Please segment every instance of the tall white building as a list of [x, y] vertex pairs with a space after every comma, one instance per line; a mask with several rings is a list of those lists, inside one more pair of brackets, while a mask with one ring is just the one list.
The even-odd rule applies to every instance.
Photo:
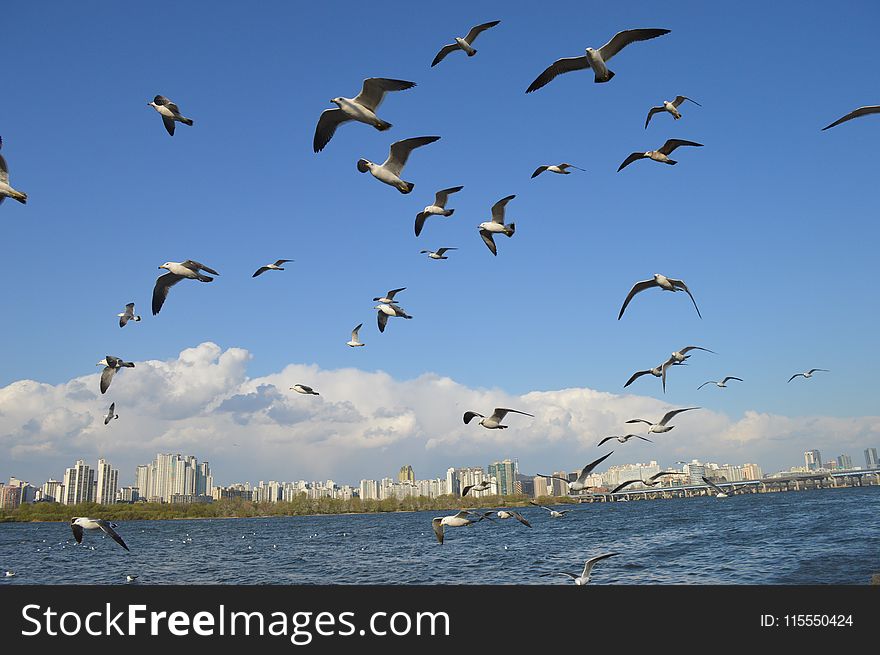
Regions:
[[78, 460], [73, 467], [66, 469], [64, 480], [64, 489], [63, 504], [68, 505], [90, 502], [94, 502], [95, 499], [93, 493], [95, 484], [94, 475], [94, 470], [82, 460]]
[[190, 456], [183, 457], [179, 454], [163, 454], [159, 453], [153, 463], [137, 466], [135, 480], [140, 496], [152, 502], [170, 502], [173, 496], [183, 497], [208, 496], [213, 488], [213, 479], [208, 462], [199, 464], [196, 457]]
[[102, 458], [98, 460], [96, 471], [97, 473], [95, 502], [102, 504], [115, 504], [118, 480], [118, 470], [112, 468], [110, 464]]

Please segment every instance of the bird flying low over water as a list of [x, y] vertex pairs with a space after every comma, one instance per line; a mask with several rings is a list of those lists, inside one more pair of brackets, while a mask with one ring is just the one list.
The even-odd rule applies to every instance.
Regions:
[[455, 43], [444, 45], [436, 55], [430, 66], [435, 66], [449, 54], [458, 50], [462, 50], [470, 57], [474, 56], [478, 51], [472, 47], [473, 42], [482, 32], [491, 28], [499, 24], [501, 20], [496, 20], [472, 27], [465, 37], [455, 37]]
[[107, 413], [104, 417], [104, 423], [105, 427], [111, 421], [119, 418], [119, 416], [115, 414], [115, 402], [110, 405]]
[[487, 481], [483, 481], [473, 485], [466, 485], [461, 493], [462, 497], [466, 496], [470, 491], [480, 492], [485, 491], [491, 489], [491, 482]]
[[664, 471], [653, 475], [648, 480], [636, 479], [626, 481], [620, 484], [609, 492], [609, 494], [613, 494], [632, 484], [639, 483], [651, 487], [658, 485], [660, 482], [658, 478], [670, 475], [678, 475], [681, 473], [677, 471]]
[[557, 165], [543, 165], [538, 167], [531, 176], [533, 179], [545, 171], [548, 171], [553, 173], [567, 175], [571, 173], [566, 169], [570, 168], [574, 168], [578, 170], [585, 171], [585, 169], [580, 168], [569, 163], [562, 163]]
[[621, 318], [626, 308], [634, 296], [640, 292], [650, 288], [656, 287], [673, 292], [683, 290], [689, 295], [700, 318], [701, 315], [694, 298], [685, 283], [681, 280], [672, 279], [660, 274], [654, 274], [653, 279], [644, 281], [637, 282], [632, 288], [626, 298], [619, 312], [618, 321]]
[[821, 131], [827, 130], [842, 123], [846, 122], [855, 118], [871, 114], [880, 113], [880, 105], [873, 106], [865, 106], [858, 108], [823, 128]]
[[354, 98], [337, 97], [330, 100], [338, 108], [328, 109], [322, 112], [317, 125], [313, 141], [313, 148], [316, 153], [324, 149], [340, 124], [347, 121], [353, 120], [370, 125], [381, 131], [390, 129], [392, 125], [378, 117], [375, 113], [387, 92], [405, 90], [414, 87], [415, 83], [410, 81], [382, 78], [369, 78], [364, 80], [361, 92]]
[[436, 517], [432, 519], [432, 527], [435, 535], [439, 543], [443, 545], [444, 539], [445, 526], [460, 527], [476, 523], [488, 517], [476, 513], [465, 510], [461, 510], [457, 514], [444, 517]]
[[387, 322], [389, 317], [399, 317], [407, 319], [412, 319], [412, 316], [407, 314], [402, 308], [392, 303], [381, 303], [373, 308], [377, 310], [377, 320], [379, 331], [384, 332]]
[[671, 165], [675, 165], [677, 161], [670, 159], [669, 156], [675, 149], [681, 146], [685, 146], [704, 147], [701, 143], [678, 139], [669, 139], [661, 147], [656, 150], [643, 152], [634, 152], [630, 154], [618, 168], [618, 172], [632, 163], [640, 159], [651, 159], [655, 161]]
[[427, 253], [429, 258], [437, 260], [444, 260], [449, 258], [444, 254], [448, 251], [453, 250], [458, 250], [454, 247], [444, 247], [435, 251], [425, 250], [421, 250], [419, 254], [423, 254]]
[[620, 443], [624, 443], [628, 442], [631, 438], [637, 438], [648, 442], [653, 443], [652, 441], [644, 437], [638, 435], [632, 434], [628, 434], [626, 435], [619, 435], [621, 436], [614, 435], [603, 438], [597, 445], [598, 447], [607, 442], [613, 439], [618, 441]]
[[727, 498], [728, 494], [720, 487], [705, 476], [701, 476], [704, 483], [711, 487], [716, 493], [716, 498]]
[[791, 376], [788, 382], [790, 382], [797, 377], [811, 378], [815, 372], [820, 372], [818, 371], [826, 372], [830, 372], [826, 369], [814, 368], [802, 373], [797, 373]]
[[[4, 201], [7, 196], [23, 204], [26, 204], [27, 198], [27, 194], [16, 190], [9, 185], [9, 177], [8, 166], [4, 157], [0, 154], [0, 205]], [[0, 147], [2, 147], [2, 138], [0, 138]]]
[[77, 544], [81, 544], [83, 538], [84, 530], [101, 530], [128, 551], [130, 550], [121, 537], [114, 529], [116, 525], [103, 519], [96, 519], [81, 517], [75, 517], [70, 520], [70, 525]]
[[612, 551], [586, 560], [584, 566], [583, 573], [579, 576], [565, 572], [560, 572], [560, 575], [564, 575], [573, 579], [574, 584], [581, 586], [588, 584], [591, 578], [591, 573], [592, 569], [597, 562], [610, 557], [620, 554]]
[[365, 344], [359, 340], [358, 334], [361, 327], [362, 327], [362, 323], [356, 326], [352, 331], [351, 336], [351, 340], [345, 344], [352, 347], [364, 346]]
[[141, 321], [141, 317], [134, 314], [135, 303], [129, 303], [125, 305], [125, 309], [122, 313], [118, 313], [120, 328], [124, 327], [129, 321], [133, 321], [137, 322]]
[[592, 69], [594, 73], [594, 82], [599, 83], [608, 82], [616, 74], [607, 68], [607, 62], [629, 44], [654, 38], [670, 33], [669, 29], [645, 28], [621, 31], [612, 37], [610, 41], [599, 49], [587, 48], [583, 56], [559, 59], [542, 72], [531, 84], [527, 89], [526, 93], [534, 92], [544, 86], [561, 74], [577, 70]]
[[508, 202], [516, 197], [515, 195], [510, 195], [498, 201], [491, 209], [492, 216], [492, 220], [484, 222], [478, 225], [480, 235], [486, 245], [492, 254], [497, 256], [497, 249], [493, 238], [493, 234], [503, 233], [508, 237], [512, 237], [515, 232], [515, 223], [504, 224], [505, 207]]
[[569, 485], [569, 491], [581, 491], [590, 487], [586, 483], [587, 478], [591, 473], [599, 464], [610, 456], [615, 451], [611, 451], [605, 455], [589, 463], [582, 468], [576, 480], [570, 481], [567, 479], [551, 475], [537, 474], [541, 477], [556, 479], [564, 482]]
[[383, 164], [379, 165], [363, 158], [358, 160], [357, 165], [358, 170], [362, 173], [370, 172], [372, 176], [384, 183], [394, 187], [404, 194], [410, 193], [415, 185], [400, 178], [403, 169], [412, 150], [434, 142], [442, 138], [438, 136], [424, 136], [411, 138], [395, 142], [391, 144], [389, 156]]
[[519, 522], [528, 527], [532, 527], [530, 522], [526, 519], [518, 512], [511, 510], [500, 510], [495, 514], [498, 518], [503, 520], [513, 518], [517, 519]]
[[679, 413], [696, 409], [701, 409], [698, 407], [691, 407], [688, 408], [673, 410], [666, 413], [658, 423], [652, 423], [647, 420], [638, 418], [626, 421], [626, 423], [644, 423], [649, 426], [648, 433], [664, 433], [669, 431], [676, 426], [667, 426], [666, 423]]
[[732, 376], [728, 376], [719, 381], [707, 381], [702, 384], [697, 388], [698, 390], [705, 386], [709, 384], [714, 384], [720, 388], [724, 388], [728, 385], [726, 383], [730, 380], [734, 380], [743, 381], [742, 379], [737, 377]]
[[152, 303], [152, 315], [157, 315], [161, 309], [167, 297], [171, 287], [183, 279], [193, 279], [203, 282], [210, 282], [214, 279], [199, 272], [203, 270], [214, 275], [220, 275], [216, 271], [198, 262], [191, 260], [187, 260], [181, 263], [175, 262], [167, 262], [158, 267], [170, 271], [158, 277], [156, 281], [153, 292]]
[[550, 513], [551, 518], [562, 518], [567, 513], [572, 510], [567, 509], [563, 510], [555, 510], [551, 508], [541, 505], [531, 500], [530, 499], [530, 504], [542, 508]]
[[698, 106], [703, 106], [695, 101], [685, 96], [679, 95], [672, 102], [664, 100], [661, 106], [652, 107], [646, 117], [645, 128], [646, 129], [654, 114], [660, 112], [667, 112], [671, 114], [675, 120], [681, 119], [681, 115], [677, 108], [685, 101], [689, 101]]
[[495, 408], [492, 415], [486, 417], [481, 414], [471, 411], [465, 412], [463, 416], [463, 422], [468, 425], [472, 419], [479, 416], [482, 419], [477, 423], [488, 429], [505, 429], [509, 427], [500, 423], [508, 413], [515, 413], [525, 415], [531, 417], [535, 416], [518, 410], [503, 408]]
[[276, 260], [274, 264], [268, 264], [261, 267], [251, 276], [256, 277], [267, 271], [272, 270], [285, 270], [281, 265], [285, 263], [291, 262], [294, 260], [279, 259], [281, 260]]
[[162, 117], [163, 123], [169, 135], [173, 136], [175, 132], [175, 122], [181, 122], [189, 126], [193, 126], [193, 120], [182, 115], [177, 105], [165, 96], [160, 95], [156, 95], [153, 101], [149, 102], [147, 106], [152, 106]]
[[96, 366], [104, 366], [101, 376], [100, 383], [100, 390], [103, 395], [109, 387], [112, 380], [118, 370], [123, 367], [133, 368], [136, 365], [132, 362], [126, 362], [116, 356], [107, 355], [104, 359], [97, 363]]
[[304, 385], [300, 384], [297, 384], [290, 388], [298, 393], [308, 395], [320, 395], [319, 393], [309, 386]]
[[449, 217], [454, 213], [454, 209], [446, 209], [445, 206], [448, 199], [448, 196], [463, 189], [463, 186], [456, 186], [438, 191], [435, 195], [435, 200], [433, 204], [425, 207], [423, 211], [417, 214], [414, 225], [415, 235], [419, 236], [428, 217], [432, 215], [441, 215], [445, 217]]

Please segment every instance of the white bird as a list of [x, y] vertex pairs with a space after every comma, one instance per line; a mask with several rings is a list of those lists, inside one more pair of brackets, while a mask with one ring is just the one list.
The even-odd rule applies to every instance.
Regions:
[[480, 492], [490, 490], [492, 485], [490, 481], [483, 481], [473, 485], [466, 485], [461, 493], [462, 497], [466, 496], [470, 491]]
[[624, 443], [628, 442], [632, 438], [636, 438], [647, 441], [653, 443], [652, 441], [644, 437], [638, 435], [632, 434], [628, 434], [624, 435], [614, 435], [603, 438], [597, 445], [598, 447], [610, 440], [616, 440], [620, 443]]
[[[510, 510], [499, 510], [496, 514], [499, 519], [507, 519], [514, 518], [523, 524], [528, 527], [532, 527], [530, 522], [518, 512]], [[507, 549], [506, 545], [504, 549]]]
[[526, 93], [533, 92], [549, 83], [558, 75], [577, 70], [592, 69], [594, 73], [594, 82], [599, 83], [608, 82], [616, 74], [607, 68], [607, 62], [622, 49], [631, 43], [655, 38], [670, 33], [669, 29], [643, 28], [622, 31], [614, 35], [611, 40], [599, 49], [587, 48], [583, 56], [559, 59], [542, 72], [531, 84], [527, 89]]
[[377, 310], [377, 320], [379, 331], [384, 332], [387, 322], [389, 317], [399, 317], [411, 320], [412, 316], [407, 314], [402, 308], [392, 303], [382, 303], [373, 307]]
[[359, 340], [358, 333], [363, 324], [358, 324], [352, 331], [351, 336], [351, 340], [345, 344], [352, 347], [364, 346], [365, 344]]
[[865, 106], [858, 108], [825, 127], [821, 131], [826, 130], [849, 120], [866, 115], [880, 113], [880, 105], [873, 106]]
[[109, 387], [112, 380], [118, 370], [123, 367], [132, 368], [136, 365], [132, 362], [126, 362], [119, 358], [111, 355], [106, 355], [104, 359], [98, 362], [95, 366], [104, 366], [101, 376], [100, 383], [100, 389], [102, 394], [106, 392]]
[[791, 376], [788, 382], [790, 382], [797, 377], [811, 378], [816, 371], [830, 372], [826, 369], [814, 368], [802, 373], [797, 373]]
[[665, 370], [670, 365], [687, 365], [683, 362], [676, 362], [671, 359], [660, 365], [650, 369], [635, 372], [623, 386], [625, 388], [634, 382], [638, 378], [649, 374], [663, 379], [663, 389], [665, 393]]
[[463, 416], [463, 422], [468, 425], [474, 417], [481, 417], [479, 424], [488, 429], [505, 429], [510, 426], [502, 425], [501, 422], [508, 413], [517, 413], [532, 417], [535, 416], [518, 410], [503, 408], [495, 408], [492, 415], [486, 417], [481, 414], [471, 411], [465, 412]]
[[141, 321], [141, 317], [134, 314], [135, 303], [129, 303], [125, 305], [125, 309], [122, 313], [118, 313], [120, 328], [124, 327], [129, 321], [133, 321], [137, 322]]
[[504, 224], [505, 207], [508, 202], [517, 196], [511, 195], [498, 201], [491, 209], [492, 216], [492, 220], [484, 222], [478, 225], [480, 235], [492, 254], [497, 256], [497, 249], [493, 238], [493, 234], [498, 233], [502, 233], [511, 238], [515, 232], [515, 223]]
[[653, 487], [661, 483], [658, 478], [670, 475], [680, 475], [680, 472], [676, 471], [664, 471], [653, 475], [648, 480], [634, 479], [623, 482], [609, 492], [607, 493], [612, 494], [617, 493], [626, 487], [637, 482], [649, 487]]
[[547, 510], [550, 514], [551, 518], [563, 518], [565, 514], [572, 510], [567, 509], [563, 510], [554, 510], [545, 506], [539, 504], [531, 500], [530, 499], [530, 504], [541, 508]]
[[214, 275], [220, 275], [216, 271], [198, 262], [191, 260], [187, 260], [181, 263], [175, 262], [167, 262], [157, 268], [169, 270], [169, 272], [158, 277], [154, 287], [152, 299], [152, 315], [157, 315], [161, 309], [167, 297], [171, 287], [184, 278], [197, 280], [201, 282], [210, 282], [214, 279], [199, 272], [203, 270]]
[[5, 573], [5, 577], [13, 577], [16, 575], [14, 571], [6, 571]]
[[432, 519], [432, 527], [435, 535], [439, 543], [443, 545], [445, 527], [461, 527], [481, 521], [487, 517], [464, 510], [460, 510], [457, 514], [443, 517], [436, 517]]
[[373, 298], [374, 302], [388, 303], [389, 304], [394, 303], [394, 298], [396, 294], [406, 289], [404, 286], [403, 288], [399, 288], [388, 291], [386, 295], [381, 297], [377, 297]]
[[679, 413], [696, 409], [701, 409], [698, 407], [691, 407], [682, 409], [668, 411], [658, 423], [651, 423], [650, 421], [643, 419], [632, 419], [625, 422], [628, 423], [645, 423], [649, 426], [648, 433], [664, 433], [669, 431], [676, 426], [667, 426], [666, 423]]
[[569, 487], [569, 492], [578, 492], [590, 488], [586, 482], [588, 477], [591, 473], [599, 464], [610, 456], [615, 451], [611, 451], [605, 455], [589, 463], [582, 468], [576, 480], [572, 481], [557, 476], [540, 474], [538, 476], [547, 478], [556, 479], [565, 482]]
[[107, 413], [104, 417], [104, 425], [106, 426], [112, 420], [120, 418], [115, 413], [115, 402], [110, 405]]
[[545, 171], [548, 171], [554, 173], [567, 175], [571, 172], [566, 169], [570, 168], [574, 168], [578, 170], [585, 171], [585, 169], [580, 168], [569, 163], [562, 163], [557, 165], [543, 165], [538, 167], [531, 176], [533, 179]]
[[[27, 194], [16, 190], [9, 185], [9, 178], [8, 167], [4, 157], [0, 154], [0, 205], [4, 201], [7, 196], [23, 204], [26, 204], [27, 198]], [[0, 138], [0, 147], [2, 147], [2, 138]]]
[[404, 194], [410, 193], [414, 187], [414, 183], [404, 181], [400, 177], [403, 169], [412, 150], [440, 140], [440, 136], [424, 136], [411, 138], [395, 142], [391, 144], [389, 156], [383, 164], [379, 165], [363, 158], [358, 160], [357, 165], [358, 170], [362, 173], [370, 172], [375, 178], [384, 183], [394, 187]]
[[435, 195], [435, 200], [433, 204], [425, 207], [424, 210], [416, 215], [414, 227], [415, 235], [419, 236], [428, 217], [432, 215], [440, 215], [447, 217], [453, 215], [455, 209], [445, 209], [448, 196], [461, 190], [464, 186], [457, 186], [438, 191]]
[[472, 27], [465, 37], [455, 37], [454, 43], [445, 45], [439, 50], [431, 64], [431, 68], [436, 65], [452, 52], [459, 50], [463, 51], [470, 57], [474, 56], [477, 50], [472, 47], [472, 44], [481, 33], [499, 24], [501, 20], [496, 20]]
[[81, 517], [75, 517], [70, 520], [70, 525], [77, 544], [81, 544], [83, 538], [84, 530], [100, 530], [112, 538], [120, 545], [127, 550], [130, 550], [121, 537], [114, 529], [117, 525], [103, 519], [96, 519]]
[[671, 114], [675, 120], [681, 119], [681, 115], [677, 108], [685, 101], [689, 101], [698, 106], [703, 106], [686, 96], [678, 95], [672, 102], [664, 100], [661, 106], [651, 107], [647, 116], [645, 124], [645, 130], [655, 113], [666, 111]]
[[297, 384], [290, 388], [298, 393], [308, 395], [321, 395], [309, 386], [304, 385], [300, 384]]
[[686, 285], [682, 280], [672, 279], [660, 274], [654, 274], [653, 279], [644, 281], [637, 282], [632, 288], [628, 294], [619, 312], [618, 321], [621, 318], [626, 308], [632, 299], [636, 294], [649, 288], [658, 287], [664, 290], [675, 292], [683, 289], [689, 295], [700, 318], [701, 315], [694, 298]]
[[175, 122], [181, 122], [189, 126], [193, 126], [193, 120], [181, 115], [178, 106], [168, 98], [161, 95], [156, 95], [153, 101], [149, 102], [147, 106], [152, 106], [162, 117], [163, 123], [169, 135], [173, 136], [175, 131]]
[[704, 147], [701, 143], [678, 139], [669, 139], [661, 147], [656, 150], [641, 152], [634, 152], [629, 155], [618, 168], [618, 172], [630, 164], [640, 159], [651, 159], [655, 161], [671, 165], [675, 165], [678, 162], [669, 158], [669, 155], [677, 148], [681, 146], [685, 146]]
[[280, 259], [275, 261], [274, 264], [268, 264], [261, 267], [251, 276], [256, 277], [269, 270], [285, 270], [281, 265], [285, 263], [292, 262], [293, 260]]
[[700, 350], [716, 354], [715, 352], [705, 348], [696, 346], [687, 346], [676, 352], [671, 353], [671, 359], [676, 363], [682, 363], [691, 356], [686, 354], [692, 350]]
[[126, 581], [130, 583], [135, 581], [140, 576], [136, 575], [126, 575]]
[[325, 110], [321, 115], [317, 124], [313, 142], [313, 148], [316, 153], [322, 150], [333, 136], [337, 128], [341, 123], [353, 120], [370, 125], [381, 131], [390, 129], [392, 125], [378, 117], [375, 112], [383, 100], [386, 92], [405, 90], [414, 87], [415, 83], [410, 81], [381, 78], [369, 78], [364, 80], [361, 91], [355, 98], [336, 97], [329, 101], [338, 107]]
[[580, 586], [588, 584], [591, 578], [591, 573], [592, 569], [597, 562], [603, 559], [614, 556], [620, 553], [610, 552], [586, 560], [582, 574], [579, 576], [565, 572], [560, 572], [561, 575], [567, 576], [573, 579], [575, 584]]
[[704, 386], [710, 384], [714, 384], [720, 388], [725, 388], [727, 385], [727, 381], [734, 380], [743, 381], [742, 379], [737, 377], [731, 376], [725, 376], [722, 380], [718, 381], [709, 381], [705, 382], [698, 387], [698, 390]]
[[421, 250], [419, 254], [423, 254], [427, 253], [429, 258], [437, 260], [444, 260], [449, 258], [445, 256], [445, 252], [452, 250], [458, 250], [454, 247], [444, 247], [435, 251], [425, 250]]
[[703, 481], [713, 489], [716, 493], [716, 498], [727, 498], [728, 494], [721, 488], [705, 476], [701, 476]]

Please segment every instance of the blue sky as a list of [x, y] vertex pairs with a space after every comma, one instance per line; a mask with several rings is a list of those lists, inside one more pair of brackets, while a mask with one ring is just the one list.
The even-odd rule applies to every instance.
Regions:
[[[618, 394], [628, 377], [689, 343], [712, 348], [671, 379], [665, 397], [654, 378], [642, 378], [626, 390], [678, 406], [700, 405], [735, 421], [749, 411], [789, 417], [876, 418], [880, 303], [871, 273], [878, 241], [876, 178], [880, 118], [866, 117], [821, 133], [820, 128], [860, 105], [877, 104], [876, 3], [778, 3], [620, 2], [599, 6], [457, 1], [413, 10], [413, 3], [385, 2], [381, 15], [349, 3], [261, 3], [251, 12], [232, 2], [167, 8], [107, 3], [9, 3], [3, 9], [7, 29], [0, 45], [9, 73], [0, 104], [0, 132], [13, 186], [30, 194], [27, 207], [9, 200], [0, 207], [6, 303], [0, 330], [0, 386], [28, 379], [56, 386], [97, 371], [93, 364], [108, 353], [135, 361], [176, 359], [181, 351], [207, 342], [248, 351], [247, 378], [271, 377], [289, 364], [383, 372], [403, 382], [431, 372], [473, 390], [496, 389], [512, 395], [581, 387]], [[417, 87], [387, 96], [378, 113], [394, 127], [386, 133], [358, 124], [343, 125], [322, 153], [312, 153], [313, 127], [331, 97], [357, 95], [364, 77], [411, 79]], [[594, 84], [590, 72], [573, 72], [526, 96], [526, 86], [553, 60], [603, 45], [617, 30], [664, 26], [671, 34], [626, 48], [610, 63], [617, 76], [608, 84]], [[403, 195], [355, 169], [358, 157], [383, 162], [391, 141], [435, 133], [441, 140], [413, 153], [404, 172], [416, 190]], [[221, 272], [213, 284], [180, 283], [158, 317], [149, 316], [149, 300], [160, 263], [191, 258]], [[686, 296], [652, 290], [636, 297], [620, 322], [616, 314], [631, 285], [657, 272], [686, 280], [703, 312], [700, 321]], [[513, 193], [507, 216], [518, 225], [513, 239], [499, 237], [497, 259], [483, 246], [476, 229], [495, 201]], [[673, 136], [706, 144], [676, 152], [677, 167], [642, 161], [615, 172], [630, 151], [654, 149]], [[497, 19], [502, 23], [479, 37], [475, 58], [455, 52], [434, 69], [428, 66], [439, 48], [477, 23]], [[415, 318], [377, 333], [372, 297], [405, 285], [399, 302]], [[169, 138], [148, 102], [157, 92], [172, 98], [195, 123]], [[437, 189], [465, 185], [450, 201], [454, 217], [431, 219], [418, 239], [412, 222]], [[648, 108], [681, 93], [703, 105], [683, 104], [681, 121], [660, 113], [643, 129]], [[2, 454], [35, 478], [46, 466], [35, 456], [15, 456], [10, 428]], [[810, 443], [789, 443], [764, 465], [795, 464]], [[528, 178], [536, 166], [566, 161], [588, 171]], [[119, 329], [114, 315], [132, 300], [145, 321]], [[257, 267], [279, 258], [294, 259], [285, 272], [250, 278]], [[792, 373], [814, 367], [832, 369], [824, 377], [785, 383]], [[726, 374], [745, 379], [723, 390], [696, 386]], [[418, 250], [457, 246], [447, 261], [428, 261]], [[365, 348], [346, 348], [350, 329], [362, 321]], [[863, 446], [878, 446], [877, 420]], [[494, 457], [518, 454], [514, 443]]]

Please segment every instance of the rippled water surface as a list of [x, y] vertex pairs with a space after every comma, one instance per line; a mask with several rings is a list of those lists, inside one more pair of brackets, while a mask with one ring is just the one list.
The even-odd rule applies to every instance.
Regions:
[[132, 550], [128, 552], [100, 534], [88, 533], [78, 548], [66, 523], [0, 524], [0, 572], [15, 571], [14, 578], [0, 577], [0, 584], [120, 584], [128, 573], [138, 575], [138, 584], [437, 584], [571, 584], [556, 571], [579, 573], [585, 558], [608, 551], [621, 553], [596, 565], [591, 584], [868, 584], [873, 573], [880, 573], [880, 487], [733, 496], [723, 500], [712, 498], [585, 504], [577, 506], [562, 519], [554, 519], [538, 507], [520, 508], [534, 527], [530, 529], [514, 520], [483, 521], [470, 527], [447, 529], [445, 544], [437, 544], [431, 528], [431, 517], [455, 512], [430, 512], [269, 518], [119, 522], [118, 530]]

